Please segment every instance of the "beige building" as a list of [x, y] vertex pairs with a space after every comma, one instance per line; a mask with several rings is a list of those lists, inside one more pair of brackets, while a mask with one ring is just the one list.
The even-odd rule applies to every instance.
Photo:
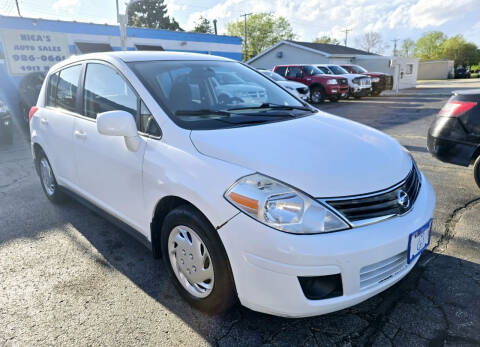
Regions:
[[432, 80], [453, 78], [454, 74], [454, 60], [436, 60], [420, 61], [419, 64], [418, 79], [423, 80]]
[[396, 89], [396, 84], [399, 83], [398, 89], [415, 87], [417, 78], [418, 66], [418, 59], [401, 57], [392, 57], [384, 56], [341, 45], [315, 43], [284, 40], [280, 42], [247, 61], [248, 64], [256, 68], [263, 69], [272, 69], [275, 65], [294, 64], [354, 64], [359, 65], [371, 72], [383, 72], [394, 76], [394, 89]]

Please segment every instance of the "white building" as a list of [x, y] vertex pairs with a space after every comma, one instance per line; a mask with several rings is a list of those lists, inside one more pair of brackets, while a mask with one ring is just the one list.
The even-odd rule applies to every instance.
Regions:
[[338, 64], [354, 64], [359, 65], [372, 72], [383, 72], [394, 76], [394, 90], [399, 80], [399, 89], [410, 88], [415, 87], [417, 78], [419, 60], [414, 58], [400, 57], [388, 57], [352, 48], [339, 45], [283, 40], [246, 62], [255, 68], [272, 69], [275, 65], [284, 64], [323, 64], [327, 63]]
[[454, 76], [454, 61], [445, 59], [443, 60], [436, 60], [420, 61], [419, 64], [418, 79], [423, 80], [433, 80], [453, 78]]

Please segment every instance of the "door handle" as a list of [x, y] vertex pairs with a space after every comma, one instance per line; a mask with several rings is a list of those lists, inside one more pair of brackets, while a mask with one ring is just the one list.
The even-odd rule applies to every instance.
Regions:
[[48, 120], [45, 118], [41, 118], [40, 121], [42, 124], [48, 124]]
[[87, 137], [87, 134], [83, 131], [76, 130], [75, 129], [74, 134], [77, 138], [79, 138], [83, 139]]

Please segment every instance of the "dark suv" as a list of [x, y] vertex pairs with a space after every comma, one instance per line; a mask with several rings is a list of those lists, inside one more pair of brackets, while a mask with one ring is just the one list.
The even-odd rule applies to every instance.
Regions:
[[434, 120], [428, 132], [428, 141], [427, 146], [430, 153], [441, 161], [464, 166], [474, 165], [474, 176], [477, 184], [480, 188], [480, 89], [475, 90], [459, 91], [453, 95], [440, 111], [438, 115]]
[[470, 78], [471, 76], [470, 70], [464, 67], [460, 66], [461, 67], [457, 67], [455, 71], [455, 78]]
[[372, 85], [372, 93], [371, 91], [372, 96], [378, 96], [382, 91], [387, 90], [392, 90], [393, 86], [393, 76], [391, 75], [380, 72], [369, 72], [364, 68], [358, 65], [346, 64], [339, 65], [350, 73], [361, 74], [366, 75], [371, 77]]
[[306, 85], [310, 88], [310, 96], [312, 103], [320, 103], [327, 99], [334, 102], [339, 100], [339, 99], [348, 97], [349, 89], [347, 78], [323, 74], [323, 72], [313, 65], [299, 64], [301, 65], [278, 65], [274, 67], [273, 71], [290, 80], [300, 82]]

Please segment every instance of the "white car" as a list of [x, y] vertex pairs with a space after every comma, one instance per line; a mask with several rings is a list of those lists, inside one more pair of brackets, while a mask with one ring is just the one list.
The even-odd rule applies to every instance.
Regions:
[[[155, 257], [163, 257], [168, 272], [182, 296], [194, 307], [212, 313], [225, 311], [237, 301], [254, 310], [282, 316], [299, 317], [323, 314], [352, 306], [390, 287], [411, 271], [428, 244], [436, 194], [407, 151], [394, 139], [379, 131], [346, 119], [321, 112], [296, 98], [258, 72], [238, 62], [216, 56], [171, 52], [108, 52], [72, 57], [52, 67], [43, 85], [37, 104], [29, 113], [33, 157], [44, 192], [52, 202], [59, 203], [67, 192], [106, 213], [151, 248]], [[218, 100], [212, 81], [216, 74], [233, 72], [243, 81], [267, 90], [267, 102], [254, 104], [232, 100], [225, 103]]]
[[370, 77], [365, 75], [358, 74], [354, 74], [350, 73], [339, 65], [331, 64], [321, 64], [317, 66], [320, 70], [326, 74], [330, 74], [337, 75], [347, 78], [349, 86], [350, 96], [353, 96], [355, 98], [360, 98], [363, 96], [367, 96], [371, 93], [372, 89], [372, 82]]
[[310, 97], [309, 87], [302, 83], [288, 80], [282, 76], [270, 70], [258, 69], [261, 73], [270, 78], [286, 89], [291, 93], [305, 101], [308, 101]]

